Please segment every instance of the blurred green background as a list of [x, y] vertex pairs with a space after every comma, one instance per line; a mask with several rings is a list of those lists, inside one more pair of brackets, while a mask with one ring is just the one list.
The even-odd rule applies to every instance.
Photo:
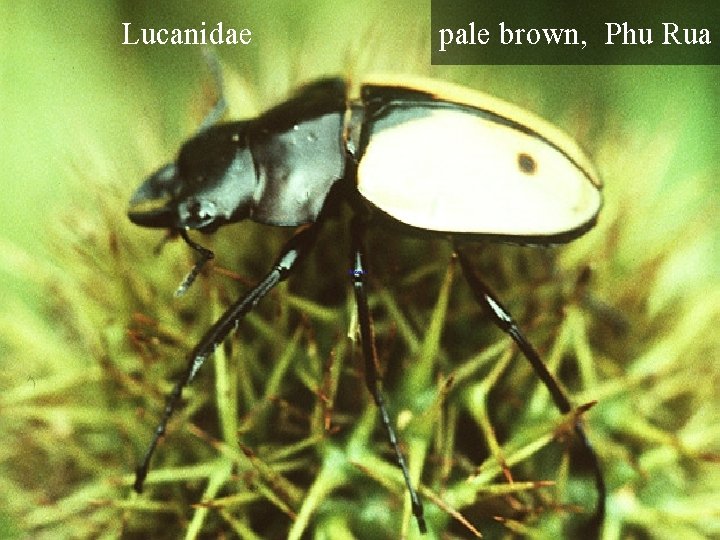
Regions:
[[[720, 197], [720, 134], [718, 127], [720, 72], [719, 66], [485, 66], [437, 67], [429, 66], [429, 1], [367, 2], [296, 1], [124, 2], [65, 1], [0, 4], [0, 146], [2, 154], [0, 212], [0, 278], [5, 318], [12, 318], [19, 299], [37, 309], [47, 293], [26, 277], [11, 246], [18, 246], [37, 260], [54, 259], [47, 235], [69, 213], [93, 213], [93, 174], [109, 179], [126, 195], [154, 168], [172, 156], [181, 141], [194, 131], [212, 94], [208, 71], [198, 46], [122, 46], [122, 22], [132, 22], [134, 27], [185, 27], [221, 21], [227, 26], [252, 29], [254, 39], [250, 46], [218, 47], [216, 52], [227, 69], [231, 116], [251, 115], [282, 99], [299, 82], [330, 73], [358, 77], [370, 71], [414, 73], [457, 81], [517, 103], [559, 124], [579, 138], [592, 156], [599, 156], [599, 169], [607, 184], [608, 208], [629, 204], [627, 212], [613, 215], [634, 224], [637, 240], [617, 258], [628, 268], [654, 240], [644, 241], [690, 221], [716, 223]], [[718, 235], [702, 231], [703, 238], [681, 237], [671, 247], [682, 253], [685, 243], [698, 247], [667, 269], [655, 288], [669, 287], [668, 297], [679, 298], [686, 283], [688, 292], [717, 281], [720, 253]], [[640, 175], [658, 173], [651, 192], [644, 192]], [[17, 364], [9, 365], [3, 357], [4, 381], [11, 381]], [[633, 221], [632, 204], [652, 211]], [[602, 287], [612, 292], [614, 285], [608, 280]], [[693, 192], [683, 194], [683, 183]], [[613, 195], [629, 199], [612, 201]]]

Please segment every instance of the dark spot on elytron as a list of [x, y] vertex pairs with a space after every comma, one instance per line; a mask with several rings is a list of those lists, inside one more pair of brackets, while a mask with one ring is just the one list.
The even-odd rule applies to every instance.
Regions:
[[533, 174], [537, 171], [537, 164], [534, 158], [529, 154], [522, 152], [517, 155], [517, 161], [520, 171], [528, 175]]

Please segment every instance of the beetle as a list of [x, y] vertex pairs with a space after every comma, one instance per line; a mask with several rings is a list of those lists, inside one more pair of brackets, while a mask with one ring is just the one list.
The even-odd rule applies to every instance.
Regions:
[[[574, 411], [569, 399], [502, 303], [473, 269], [462, 244], [475, 240], [544, 245], [564, 243], [580, 237], [595, 225], [602, 205], [602, 184], [590, 161], [573, 140], [550, 124], [520, 108], [480, 92], [441, 82], [414, 78], [368, 79], [362, 84], [358, 97], [350, 96], [344, 79], [326, 78], [302, 86], [291, 98], [251, 120], [220, 122], [225, 107], [221, 76], [215, 69], [220, 98], [195, 135], [183, 144], [175, 161], [158, 169], [131, 196], [128, 218], [139, 226], [171, 229], [201, 256], [177, 291], [184, 292], [213, 253], [190, 238], [187, 231], [213, 232], [223, 225], [248, 219], [264, 225], [298, 228], [263, 279], [229, 307], [189, 354], [186, 370], [168, 396], [162, 416], [136, 472], [134, 489], [141, 493], [154, 451], [185, 389], [210, 354], [271, 289], [291, 275], [314, 246], [318, 231], [336, 206], [346, 203], [352, 209], [350, 274], [356, 302], [366, 385], [378, 409], [409, 493], [412, 510], [421, 533], [426, 531], [422, 502], [412, 482], [384, 401], [377, 365], [371, 316], [367, 301], [366, 228], [375, 222], [397, 225], [403, 230], [449, 238], [474, 297], [493, 323], [510, 336], [549, 391], [557, 408], [564, 414]], [[578, 408], [573, 428], [593, 469], [598, 498], [593, 520], [600, 525], [605, 513], [605, 484], [599, 460], [585, 433]]]

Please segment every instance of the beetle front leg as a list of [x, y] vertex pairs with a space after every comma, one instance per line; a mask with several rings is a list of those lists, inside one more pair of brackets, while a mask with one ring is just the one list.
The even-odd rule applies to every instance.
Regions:
[[402, 472], [411, 500], [412, 511], [417, 521], [419, 529], [423, 535], [427, 530], [422, 502], [412, 484], [404, 456], [400, 448], [396, 434], [388, 413], [382, 392], [381, 378], [379, 374], [372, 322], [368, 304], [365, 283], [366, 272], [364, 239], [365, 223], [363, 216], [354, 216], [351, 226], [352, 246], [352, 259], [353, 267], [352, 272], [353, 286], [357, 305], [361, 339], [361, 344], [365, 367], [365, 379], [368, 389], [381, 413], [381, 418], [391, 444], [395, 452], [397, 462]]
[[[510, 336], [529, 362], [537, 375], [549, 391], [555, 404], [562, 414], [568, 414], [572, 409], [570, 400], [533, 347], [520, 330], [510, 314], [488, 287], [475, 273], [468, 258], [459, 248], [455, 247], [455, 252], [458, 257], [464, 275], [477, 301], [485, 313], [490, 317], [494, 324]], [[593, 470], [598, 498], [592, 525], [599, 528], [604, 520], [606, 492], [605, 482], [598, 457], [591, 444], [578, 417], [574, 425], [574, 431], [580, 441]]]
[[314, 243], [319, 226], [317, 222], [310, 226], [302, 229], [287, 242], [272, 268], [256, 286], [230, 306], [211, 328], [206, 333], [188, 356], [188, 364], [184, 373], [168, 396], [162, 417], [155, 430], [152, 439], [136, 472], [134, 490], [140, 494], [149, 469], [150, 462], [160, 438], [165, 434], [168, 423], [181, 398], [183, 389], [190, 384], [205, 361], [224, 340], [230, 332], [248, 312], [252, 310], [262, 298], [280, 282], [287, 278], [296, 267], [297, 263], [305, 256]]

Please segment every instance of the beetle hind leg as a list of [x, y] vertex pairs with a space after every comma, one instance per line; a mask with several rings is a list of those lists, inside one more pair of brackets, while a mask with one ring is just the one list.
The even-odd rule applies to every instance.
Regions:
[[[476, 275], [466, 254], [456, 246], [455, 250], [464, 276], [468, 283], [476, 300], [480, 305], [484, 313], [490, 317], [493, 323], [510, 336], [531, 365], [534, 371], [548, 390], [557, 408], [564, 414], [570, 413], [573, 408], [567, 395], [550, 372], [535, 349], [523, 334], [510, 314], [486, 284]], [[606, 487], [599, 459], [592, 446], [583, 427], [580, 416], [581, 410], [577, 415], [573, 428], [576, 435], [582, 446], [586, 457], [592, 468], [598, 497], [593, 518], [588, 525], [588, 530], [599, 531], [605, 516]]]

